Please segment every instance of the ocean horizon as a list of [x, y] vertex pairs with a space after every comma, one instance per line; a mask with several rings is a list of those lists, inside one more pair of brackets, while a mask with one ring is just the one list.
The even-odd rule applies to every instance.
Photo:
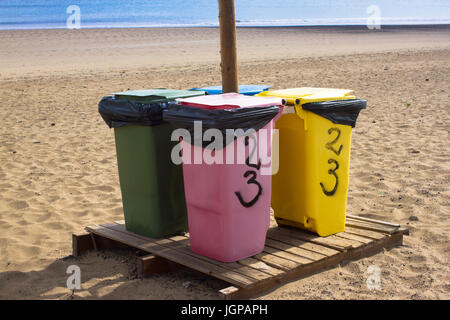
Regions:
[[[31, 29], [64, 29], [73, 19], [73, 14], [79, 12], [79, 28], [127, 28], [196, 27], [218, 27], [218, 8], [217, 1], [211, 0], [184, 1], [180, 0], [165, 1], [161, 0], [74, 0], [1, 0], [0, 5], [0, 30]], [[238, 27], [265, 27], [366, 25], [368, 20], [376, 18], [380, 25], [429, 25], [450, 24], [450, 2], [446, 0], [425, 1], [421, 0], [399, 0], [394, 3], [387, 0], [363, 0], [359, 1], [347, 0], [336, 2], [329, 0], [308, 0], [302, 1], [288, 0], [277, 2], [267, 0], [236, 0], [236, 21]]]

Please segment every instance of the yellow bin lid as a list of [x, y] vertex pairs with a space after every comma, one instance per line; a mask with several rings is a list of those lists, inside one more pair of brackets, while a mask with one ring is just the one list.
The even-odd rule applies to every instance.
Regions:
[[295, 104], [297, 99], [301, 100], [300, 101], [300, 105], [307, 103], [324, 101], [337, 100], [355, 99], [356, 97], [349, 94], [353, 93], [353, 90], [343, 89], [321, 88], [301, 87], [303, 88], [294, 88], [278, 90], [263, 91], [256, 96], [267, 97], [277, 97], [285, 99], [287, 103], [292, 105]]

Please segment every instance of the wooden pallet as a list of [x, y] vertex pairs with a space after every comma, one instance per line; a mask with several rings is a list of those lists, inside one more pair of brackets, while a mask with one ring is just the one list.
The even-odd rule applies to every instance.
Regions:
[[388, 249], [402, 244], [403, 235], [409, 235], [409, 229], [396, 224], [353, 216], [347, 216], [345, 232], [326, 237], [320, 237], [311, 233], [291, 228], [271, 227], [268, 232], [265, 247], [263, 252], [252, 257], [232, 263], [222, 263], [194, 253], [189, 249], [189, 236], [179, 236], [163, 239], [152, 239], [129, 232], [125, 228], [123, 221], [86, 227], [87, 232], [73, 235], [73, 255], [78, 256], [88, 250], [97, 249], [131, 247], [145, 252], [149, 255], [137, 258], [137, 269], [140, 276], [147, 276], [154, 273], [173, 270], [181, 266], [187, 267], [228, 282], [230, 286], [220, 290], [219, 295], [225, 299], [243, 299], [256, 295], [285, 283], [337, 265], [342, 262], [352, 260], [371, 255], [384, 249]]

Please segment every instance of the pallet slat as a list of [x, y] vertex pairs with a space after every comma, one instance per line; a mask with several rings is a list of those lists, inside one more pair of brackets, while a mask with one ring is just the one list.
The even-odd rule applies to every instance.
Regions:
[[358, 216], [352, 215], [348, 215], [345, 217], [352, 219], [364, 221], [382, 225], [387, 226], [398, 228], [401, 227], [399, 226], [401, 225], [392, 223], [379, 220], [366, 218]]
[[379, 232], [387, 234], [392, 234], [396, 232], [397, 232], [398, 228], [390, 227], [372, 223], [364, 221], [352, 219], [347, 219], [346, 224], [346, 226], [352, 227], [360, 229], [365, 229], [371, 231]]
[[343, 238], [345, 239], [354, 241], [360, 244], [360, 245], [364, 245], [372, 242], [374, 240], [362, 236], [344, 232], [342, 232], [335, 235], [338, 237]]
[[326, 237], [322, 237], [312, 234], [304, 232], [300, 232], [296, 229], [287, 227], [281, 227], [279, 228], [274, 228], [270, 229], [268, 233], [268, 237], [277, 238], [277, 235], [283, 235], [289, 237], [295, 238], [309, 242], [317, 244], [333, 249], [340, 251], [344, 251], [352, 248], [353, 245], [343, 239], [340, 239], [333, 236]]
[[387, 234], [380, 232], [372, 231], [365, 229], [361, 229], [356, 227], [352, 227], [348, 225], [346, 225], [345, 232], [347, 234], [353, 234], [357, 235], [373, 240], [379, 240], [384, 238], [388, 236]]
[[270, 266], [286, 271], [287, 271], [296, 267], [300, 265], [299, 264], [295, 262], [285, 258], [265, 252], [263, 252], [252, 257], [259, 260], [265, 263]]
[[284, 274], [283, 270], [272, 267], [261, 261], [252, 257], [241, 260], [238, 263], [254, 268], [261, 271], [265, 272], [274, 276], [278, 276]]
[[284, 242], [281, 242], [282, 239], [275, 240], [267, 238], [266, 241], [266, 246], [268, 246], [272, 248], [282, 250], [306, 259], [305, 262], [306, 263], [319, 260], [325, 257], [325, 255], [318, 253], [302, 249], [291, 244], [288, 244]]
[[300, 239], [284, 235], [278, 234], [276, 236], [270, 235], [266, 239], [280, 242], [302, 249], [305, 255], [309, 255], [306, 257], [322, 257], [331, 256], [339, 253], [340, 251], [333, 249], [320, 245], [313, 243], [308, 242]]
[[281, 258], [294, 262], [299, 265], [304, 265], [308, 264], [312, 262], [311, 260], [291, 253], [286, 251], [275, 248], [268, 246], [264, 247], [264, 252], [280, 258]]

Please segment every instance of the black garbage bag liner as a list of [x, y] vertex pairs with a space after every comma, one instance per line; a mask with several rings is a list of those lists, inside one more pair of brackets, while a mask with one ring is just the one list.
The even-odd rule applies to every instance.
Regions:
[[[257, 131], [267, 125], [280, 111], [280, 107], [276, 106], [262, 107], [254, 107], [230, 109], [218, 109], [214, 110], [198, 108], [185, 105], [171, 104], [168, 109], [163, 110], [163, 119], [177, 128], [183, 128], [189, 130], [190, 136], [188, 142], [194, 145], [206, 148], [214, 141], [198, 141], [194, 134], [194, 121], [201, 121], [202, 127], [202, 138], [205, 131], [209, 129], [217, 129], [221, 131], [223, 138], [223, 142], [222, 147], [233, 141], [241, 136], [246, 134], [248, 130], [252, 129]], [[243, 133], [238, 131], [229, 136], [231, 134], [225, 129], [242, 129]]]
[[174, 104], [174, 102], [166, 102], [147, 104], [139, 102], [117, 99], [110, 96], [102, 98], [98, 105], [98, 110], [103, 119], [110, 128], [115, 128], [130, 125], [135, 125], [154, 126], [162, 123], [162, 111], [168, 108], [169, 104]]
[[367, 100], [357, 99], [350, 99], [348, 100], [340, 100], [320, 102], [315, 102], [303, 104], [302, 107], [304, 110], [308, 110], [333, 122], [333, 123], [352, 126], [355, 127], [356, 121], [361, 110], [366, 108]]

